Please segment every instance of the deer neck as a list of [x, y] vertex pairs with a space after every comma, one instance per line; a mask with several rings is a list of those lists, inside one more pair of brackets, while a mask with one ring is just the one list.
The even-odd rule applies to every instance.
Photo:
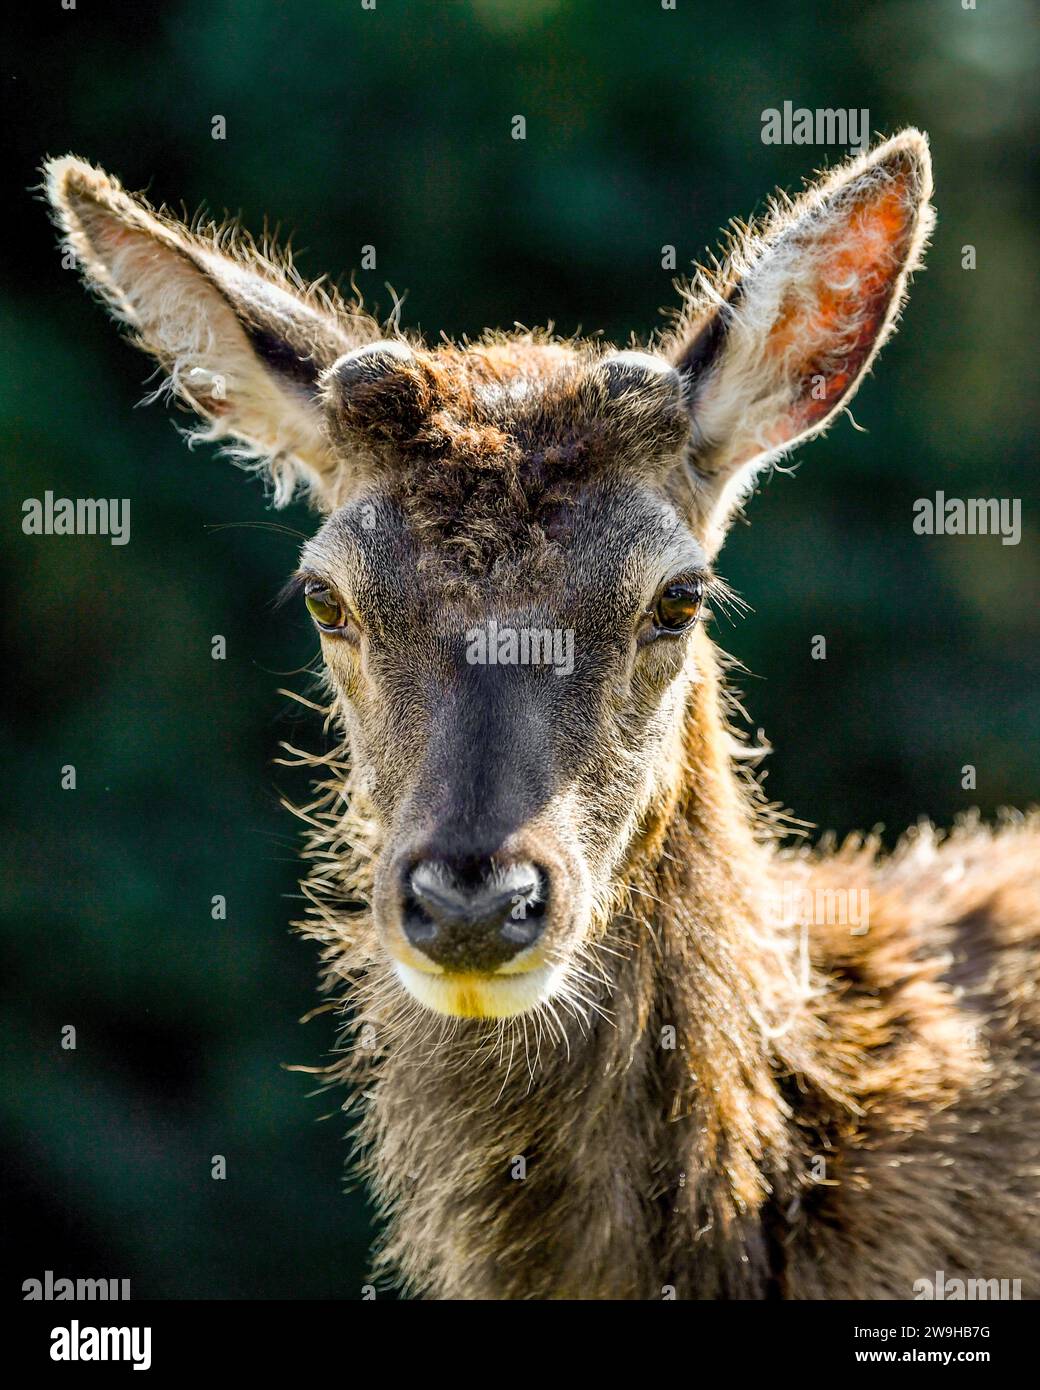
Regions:
[[[367, 1102], [359, 1126], [365, 1169], [390, 1216], [379, 1265], [413, 1291], [460, 1297], [659, 1297], [761, 1292], [771, 1271], [770, 1221], [779, 1177], [788, 1161], [789, 1133], [776, 1076], [773, 1036], [793, 1002], [791, 959], [786, 944], [766, 931], [758, 905], [768, 856], [756, 841], [748, 798], [731, 770], [731, 751], [713, 675], [693, 689], [686, 722], [684, 768], [645, 826], [619, 886], [618, 906], [598, 956], [602, 977], [595, 1010], [582, 1027], [561, 1014], [555, 1034], [533, 1022], [437, 1024], [397, 1037], [382, 1016], [383, 1042], [360, 1077]], [[358, 1008], [359, 1019], [378, 1017], [378, 991]]]

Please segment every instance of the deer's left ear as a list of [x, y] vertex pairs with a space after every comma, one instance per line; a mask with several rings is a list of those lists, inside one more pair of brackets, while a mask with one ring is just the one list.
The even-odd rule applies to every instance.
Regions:
[[909, 273], [917, 267], [933, 220], [931, 167], [926, 137], [912, 128], [834, 171], [792, 203], [777, 204], [763, 227], [741, 236], [714, 286], [703, 280], [691, 289], [689, 304], [664, 350], [684, 378], [694, 429], [688, 469], [698, 522], [711, 552], [718, 548], [732, 513], [761, 467], [823, 429], [851, 398], [898, 317]]
[[270, 260], [249, 240], [222, 235], [219, 229], [195, 230], [123, 189], [116, 179], [71, 155], [45, 164], [46, 194], [85, 278], [140, 347], [157, 359], [166, 376], [165, 386], [206, 421], [199, 438], [231, 440], [238, 457], [263, 464], [273, 480], [276, 505], [286, 502], [301, 482], [319, 506], [328, 506], [335, 495], [341, 469], [325, 437], [319, 387], [320, 374], [341, 355], [378, 336], [374, 323], [318, 292], [307, 290], [284, 264]]

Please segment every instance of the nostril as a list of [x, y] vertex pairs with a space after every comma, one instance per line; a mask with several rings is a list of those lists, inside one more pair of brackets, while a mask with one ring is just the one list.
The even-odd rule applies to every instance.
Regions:
[[402, 906], [403, 925], [406, 936], [416, 946], [421, 946], [435, 939], [438, 929], [436, 921], [427, 909], [419, 896], [407, 883], [404, 890]]
[[532, 944], [542, 932], [548, 906], [549, 886], [547, 873], [538, 866], [528, 865], [523, 867], [532, 871], [525, 879], [516, 883], [513, 888], [509, 914], [501, 929], [503, 937], [521, 947]]
[[453, 918], [465, 913], [476, 892], [456, 876], [443, 860], [424, 860], [415, 865], [405, 878], [405, 896], [417, 906], [419, 913], [434, 922], [446, 918]]

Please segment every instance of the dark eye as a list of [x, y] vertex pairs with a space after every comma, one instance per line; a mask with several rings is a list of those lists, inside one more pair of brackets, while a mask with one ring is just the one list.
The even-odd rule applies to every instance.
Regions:
[[343, 627], [347, 620], [347, 614], [341, 599], [326, 585], [319, 583], [309, 583], [305, 590], [305, 600], [307, 608], [318, 625], [325, 630], [334, 631]]
[[652, 612], [658, 631], [666, 633], [678, 633], [689, 627], [696, 619], [703, 599], [704, 585], [699, 579], [672, 582], [660, 592]]

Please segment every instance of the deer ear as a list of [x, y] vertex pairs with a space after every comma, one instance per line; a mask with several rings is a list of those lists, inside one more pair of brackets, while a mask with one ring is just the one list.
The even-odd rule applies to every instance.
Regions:
[[826, 427], [851, 398], [898, 317], [909, 273], [917, 267], [932, 223], [930, 161], [926, 137], [911, 129], [835, 170], [792, 203], [776, 204], [764, 225], [741, 234], [717, 280], [704, 277], [690, 289], [689, 302], [665, 349], [683, 378], [694, 430], [688, 469], [696, 510], [711, 551], [718, 547], [732, 513], [762, 467]]
[[44, 168], [46, 191], [60, 227], [89, 285], [98, 292], [116, 319], [131, 330], [134, 341], [156, 358], [167, 375], [164, 386], [194, 409], [205, 423], [195, 438], [232, 440], [238, 458], [265, 463], [274, 484], [275, 505], [284, 505], [302, 482], [321, 503], [334, 493], [338, 465], [323, 432], [317, 377], [337, 358], [377, 333], [374, 324], [293, 283], [290, 270], [266, 258], [245, 238], [230, 242], [215, 228], [196, 232], [124, 191], [115, 179], [72, 156], [47, 162]]

